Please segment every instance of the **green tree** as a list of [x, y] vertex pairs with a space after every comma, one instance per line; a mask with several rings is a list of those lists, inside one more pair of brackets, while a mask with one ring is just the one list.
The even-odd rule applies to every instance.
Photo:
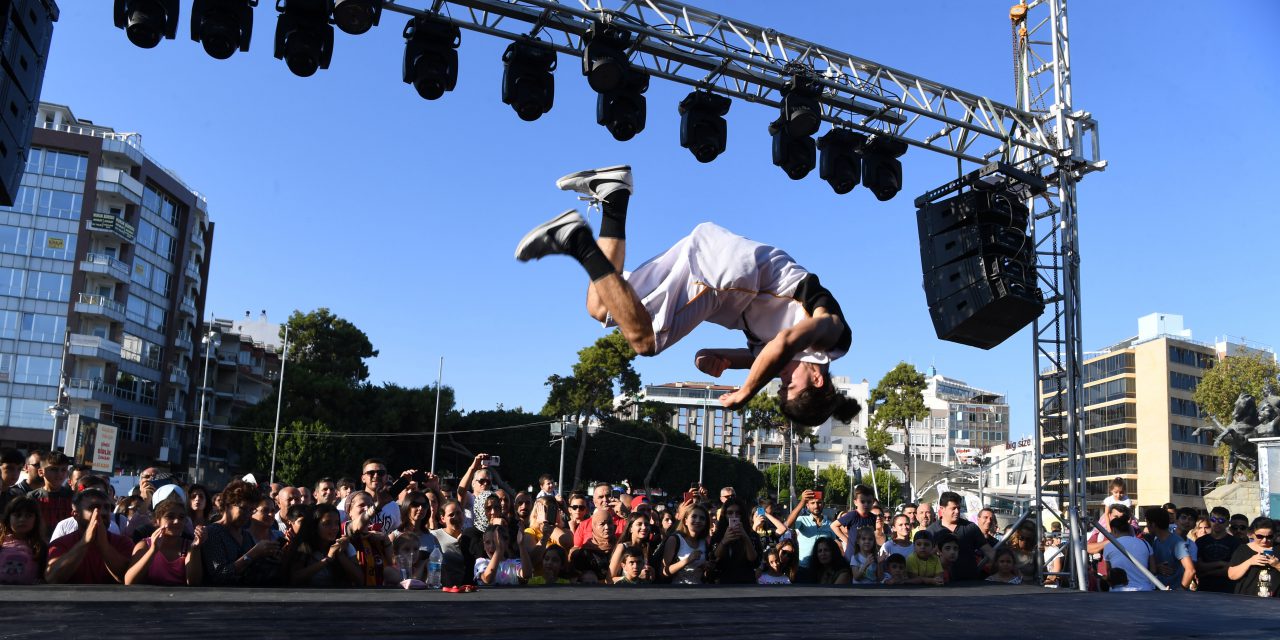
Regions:
[[[906, 458], [910, 461], [911, 449], [909, 428], [911, 423], [928, 417], [929, 411], [924, 403], [923, 392], [927, 385], [924, 375], [908, 363], [900, 362], [883, 377], [871, 393], [869, 401], [871, 411], [867, 436], [869, 449], [875, 459], [882, 455], [892, 439], [887, 429], [894, 426], [903, 430]], [[909, 476], [908, 484], [913, 480]]]
[[[378, 355], [366, 334], [349, 321], [335, 315], [327, 308], [320, 308], [305, 314], [296, 310], [288, 319], [291, 359], [316, 375], [345, 381], [352, 385], [365, 381], [369, 374], [368, 367], [365, 361]], [[281, 338], [285, 332], [282, 326]]]
[[570, 376], [550, 375], [545, 384], [551, 389], [541, 413], [546, 417], [568, 417], [583, 426], [578, 437], [579, 445], [574, 470], [574, 486], [582, 480], [582, 468], [589, 438], [584, 427], [593, 419], [604, 425], [614, 421], [614, 399], [619, 393], [630, 396], [638, 394], [640, 387], [640, 376], [631, 365], [636, 355], [619, 331], [615, 330], [578, 352], [579, 360], [575, 363]]
[[[1265, 396], [1264, 387], [1269, 384], [1273, 389], [1280, 388], [1280, 368], [1273, 359], [1254, 354], [1225, 357], [1215, 366], [1207, 371], [1196, 387], [1193, 397], [1200, 409], [1223, 425], [1230, 425], [1233, 421], [1234, 405], [1241, 393], [1248, 393], [1260, 400]], [[1228, 471], [1229, 446], [1220, 444], [1218, 452], [1223, 462], [1223, 469]]]
[[816, 483], [824, 489], [824, 498], [827, 503], [833, 505], [850, 505], [849, 494], [850, 477], [844, 468], [836, 466], [829, 466], [820, 470], [817, 475]]
[[[789, 489], [791, 465], [786, 464], [772, 464], [764, 472], [766, 487], [769, 493], [777, 496], [778, 503], [784, 505], [789, 504], [791, 498]], [[816, 485], [816, 477], [812, 470], [805, 466], [795, 465], [795, 490], [797, 494], [807, 489], [814, 489]]]

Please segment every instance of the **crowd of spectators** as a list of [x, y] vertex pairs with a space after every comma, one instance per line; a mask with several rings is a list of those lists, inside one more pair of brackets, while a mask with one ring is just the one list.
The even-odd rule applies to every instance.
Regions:
[[[869, 488], [855, 486], [851, 509], [839, 513], [823, 504], [820, 492], [804, 491], [791, 511], [765, 498], [744, 501], [731, 486], [713, 495], [697, 484], [677, 502], [661, 502], [599, 482], [585, 492], [560, 493], [551, 475], [539, 477], [537, 490], [516, 491], [501, 478], [496, 458], [478, 453], [456, 485], [414, 468], [393, 476], [383, 461], [370, 458], [361, 465], [359, 478], [320, 479], [312, 488], [260, 482], [250, 475], [217, 489], [196, 484], [182, 485], [155, 469], [142, 470], [137, 488], [118, 498], [107, 479], [72, 464], [62, 453], [0, 451], [0, 584], [60, 583], [189, 586], [437, 587], [451, 593], [497, 585], [632, 584], [732, 584], [919, 585], [932, 587], [970, 581], [1057, 586], [1071, 561], [1071, 540], [1026, 518], [1002, 528], [993, 509], [981, 509], [972, 521], [961, 516], [962, 497], [945, 491], [936, 502], [882, 507]], [[1268, 518], [1246, 519], [1217, 508], [1206, 514], [1173, 505], [1145, 509], [1141, 528], [1120, 482], [1106, 502], [1100, 527], [1085, 540], [1094, 587], [1120, 592], [1157, 589], [1137, 565], [1145, 567], [1163, 587], [1273, 596], [1280, 579], [1280, 563], [1273, 555], [1277, 532]]]

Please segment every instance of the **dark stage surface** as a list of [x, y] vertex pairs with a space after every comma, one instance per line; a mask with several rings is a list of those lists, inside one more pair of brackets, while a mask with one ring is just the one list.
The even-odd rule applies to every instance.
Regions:
[[49, 586], [0, 588], [5, 603], [0, 609], [0, 638], [116, 639], [123, 637], [229, 638], [342, 637], [381, 638], [408, 637], [579, 638], [843, 638], [847, 637], [924, 638], [980, 637], [993, 638], [1174, 638], [1201, 637], [1280, 638], [1280, 600], [1200, 593], [1084, 593], [1026, 587], [979, 583], [939, 588], [842, 588], [807, 586], [762, 587], [634, 588], [595, 586], [494, 589], [468, 594], [394, 590], [190, 589]]

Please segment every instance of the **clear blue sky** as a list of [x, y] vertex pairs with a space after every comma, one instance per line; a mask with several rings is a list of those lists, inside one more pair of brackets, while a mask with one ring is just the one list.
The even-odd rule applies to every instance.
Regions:
[[[1014, 435], [1032, 430], [1032, 363], [1029, 330], [988, 352], [936, 340], [922, 293], [912, 198], [954, 176], [954, 163], [914, 150], [904, 157], [905, 187], [897, 199], [881, 204], [863, 189], [838, 197], [816, 175], [794, 183], [770, 163], [767, 127], [774, 110], [736, 101], [729, 116], [728, 152], [704, 166], [678, 145], [677, 102], [688, 89], [655, 81], [648, 94], [649, 125], [635, 140], [620, 144], [594, 122], [595, 100], [575, 61], [561, 56], [555, 108], [536, 123], [522, 122], [500, 99], [502, 40], [464, 31], [457, 90], [427, 103], [400, 80], [403, 17], [392, 13], [377, 29], [357, 38], [339, 32], [332, 67], [310, 78], [297, 78], [271, 56], [276, 13], [270, 0], [258, 7], [252, 48], [225, 61], [212, 60], [190, 39], [185, 0], [178, 39], [141, 51], [112, 26], [110, 1], [63, 0], [41, 98], [71, 106], [77, 116], [143, 135], [147, 151], [208, 197], [216, 224], [207, 310], [226, 318], [265, 308], [277, 322], [293, 310], [327, 306], [365, 330], [382, 354], [371, 363], [372, 379], [417, 387], [435, 382], [439, 357], [464, 409], [542, 407], [547, 375], [568, 372], [577, 351], [603, 333], [583, 312], [584, 275], [566, 258], [521, 265], [511, 258], [515, 243], [528, 227], [579, 203], [552, 185], [564, 172], [627, 161], [637, 172], [629, 226], [630, 266], [658, 252], [703, 220], [712, 220], [741, 234], [785, 248], [839, 296], [853, 329], [854, 347], [833, 373], [874, 382], [901, 359], [1011, 396]], [[1126, 6], [1094, 1], [1071, 4], [1075, 108], [1091, 111], [1100, 122], [1107, 172], [1091, 175], [1080, 187], [1085, 349], [1097, 348], [1136, 333], [1136, 317], [1155, 311], [1183, 314], [1199, 340], [1227, 334], [1280, 346], [1273, 278], [1276, 248], [1273, 160], [1280, 138], [1276, 124], [1279, 3], [1263, 0], [1230, 5], [1177, 2]], [[778, 10], [777, 2], [704, 0], [699, 5], [1007, 102], [1013, 102], [1008, 1], [885, 3], [813, 2]], [[637, 365], [646, 383], [702, 378], [691, 362], [698, 346], [740, 346], [742, 337], [715, 326], [700, 328], [677, 347]]]

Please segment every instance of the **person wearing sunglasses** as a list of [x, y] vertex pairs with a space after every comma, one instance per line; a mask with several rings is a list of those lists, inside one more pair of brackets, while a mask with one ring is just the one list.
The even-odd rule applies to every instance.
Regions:
[[1231, 593], [1235, 590], [1234, 581], [1228, 576], [1228, 570], [1231, 565], [1231, 559], [1241, 544], [1240, 540], [1229, 533], [1228, 526], [1231, 514], [1226, 508], [1219, 506], [1211, 510], [1209, 519], [1210, 527], [1209, 535], [1199, 537], [1196, 541], [1199, 562], [1195, 566], [1200, 591]]
[[364, 483], [364, 491], [374, 499], [374, 505], [368, 522], [369, 530], [376, 532], [390, 533], [400, 528], [401, 524], [401, 511], [400, 506], [389, 492], [390, 484], [387, 465], [381, 459], [371, 458], [364, 461], [362, 465], [362, 479]]
[[[476, 515], [482, 520], [486, 517], [482, 509], [477, 510], [477, 504], [483, 507], [483, 500], [496, 489], [495, 482], [489, 462], [491, 458], [490, 454], [481, 452], [476, 455], [458, 484], [457, 493], [458, 502], [464, 507], [464, 529], [475, 525]], [[482, 522], [481, 529], [485, 528]]]
[[[1280, 560], [1275, 556], [1274, 521], [1265, 517], [1260, 517], [1253, 520], [1249, 527], [1250, 531], [1249, 542], [1237, 547], [1230, 561], [1231, 565], [1227, 572], [1227, 577], [1235, 581], [1235, 594], [1254, 595], [1265, 597], [1275, 597], [1280, 584]], [[1268, 580], [1263, 580], [1264, 571]]]
[[588, 501], [586, 495], [580, 492], [574, 492], [570, 497], [566, 506], [567, 520], [566, 528], [571, 532], [576, 531], [580, 524], [586, 519], [589, 514]]
[[1231, 516], [1228, 526], [1228, 532], [1242, 543], [1246, 544], [1252, 541], [1249, 534], [1250, 528], [1250, 522], [1247, 516], [1238, 513]]

